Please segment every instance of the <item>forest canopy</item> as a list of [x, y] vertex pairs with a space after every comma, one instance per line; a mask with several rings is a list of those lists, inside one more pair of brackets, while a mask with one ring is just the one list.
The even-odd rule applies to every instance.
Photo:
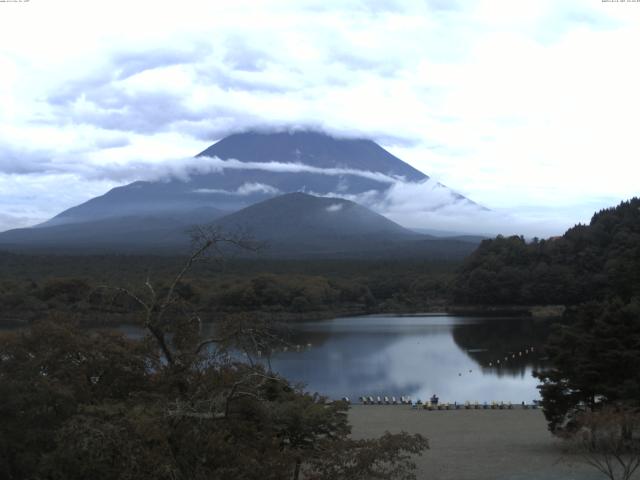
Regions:
[[465, 260], [453, 285], [453, 303], [493, 305], [547, 305], [554, 304], [569, 305], [616, 296], [626, 301], [640, 294], [640, 198], [634, 198], [613, 208], [604, 209], [593, 216], [589, 225], [578, 225], [570, 229], [562, 236], [544, 240], [534, 239], [528, 243], [522, 236], [502, 237], [483, 241], [475, 252]]

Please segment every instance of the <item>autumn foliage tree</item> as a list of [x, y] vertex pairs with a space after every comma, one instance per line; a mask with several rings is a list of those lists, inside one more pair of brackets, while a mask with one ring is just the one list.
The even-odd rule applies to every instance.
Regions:
[[421, 435], [398, 434], [370, 440], [351, 440], [347, 416], [348, 405], [306, 393], [252, 359], [252, 353], [280, 341], [268, 324], [240, 316], [220, 326], [215, 336], [203, 338], [200, 319], [179, 288], [186, 271], [212, 251], [225, 254], [224, 245], [247, 247], [240, 239], [209, 230], [200, 232], [193, 253], [171, 283], [160, 288], [148, 278], [140, 290], [116, 288], [109, 291], [131, 298], [138, 307], [140, 322], [148, 334], [139, 341], [114, 332], [83, 330], [65, 320], [38, 322], [28, 329], [0, 336], [0, 462], [0, 477], [15, 480], [42, 478], [54, 480], [107, 479], [202, 480], [217, 479], [260, 480], [294, 478], [316, 479], [415, 478], [411, 456], [421, 453], [429, 445]]

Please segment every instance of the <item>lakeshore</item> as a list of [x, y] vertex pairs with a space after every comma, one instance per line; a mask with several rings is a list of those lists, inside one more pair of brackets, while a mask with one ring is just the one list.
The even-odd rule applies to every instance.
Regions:
[[431, 411], [396, 405], [351, 405], [349, 412], [349, 420], [352, 426], [352, 437], [357, 439], [377, 437], [387, 431], [394, 433], [405, 431], [409, 433], [420, 433], [429, 439], [430, 449], [416, 459], [418, 470], [417, 478], [433, 480], [599, 480], [604, 478], [591, 467], [582, 463], [579, 457], [567, 453], [562, 441], [554, 438], [548, 431], [542, 411], [538, 409], [530, 410], [517, 409], [509, 410], [461, 410]]

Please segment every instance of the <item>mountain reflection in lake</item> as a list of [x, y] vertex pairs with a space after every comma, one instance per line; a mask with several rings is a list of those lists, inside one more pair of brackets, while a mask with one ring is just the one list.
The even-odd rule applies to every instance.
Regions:
[[410, 396], [414, 399], [426, 399], [435, 393], [444, 401], [493, 401], [530, 402], [539, 397], [532, 371], [540, 367], [541, 348], [549, 329], [549, 322], [526, 318], [497, 319], [425, 315], [421, 316], [388, 316], [376, 315], [297, 324], [292, 327], [291, 342], [300, 345], [300, 349], [277, 352], [270, 358], [273, 369], [292, 381], [305, 383], [307, 390], [335, 398], [346, 396], [356, 399], [362, 395]]

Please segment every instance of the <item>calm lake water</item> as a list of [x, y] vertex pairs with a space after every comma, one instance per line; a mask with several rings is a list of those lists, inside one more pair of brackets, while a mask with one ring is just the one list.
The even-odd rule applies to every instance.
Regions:
[[[532, 372], [544, 366], [542, 348], [549, 331], [551, 321], [526, 318], [492, 318], [462, 317], [430, 314], [426, 315], [375, 315], [291, 324], [288, 341], [295, 347], [273, 353], [270, 360], [273, 370], [294, 382], [305, 383], [306, 390], [334, 398], [349, 397], [355, 401], [360, 396], [411, 396], [414, 401], [419, 398], [425, 400], [436, 393], [442, 402], [487, 401], [531, 402], [540, 398]], [[143, 336], [145, 332], [137, 326], [122, 326], [117, 329], [134, 338]]]
[[376, 315], [303, 323], [293, 326], [291, 341], [301, 348], [273, 354], [271, 361], [273, 369], [291, 380], [305, 383], [307, 390], [335, 398], [346, 396], [356, 400], [359, 396], [408, 396], [425, 400], [435, 393], [444, 401], [492, 401], [531, 402], [539, 397], [536, 379], [532, 377], [532, 371], [543, 366], [541, 347], [549, 331], [549, 322], [526, 318], [477, 318], [436, 315], [386, 316]]

